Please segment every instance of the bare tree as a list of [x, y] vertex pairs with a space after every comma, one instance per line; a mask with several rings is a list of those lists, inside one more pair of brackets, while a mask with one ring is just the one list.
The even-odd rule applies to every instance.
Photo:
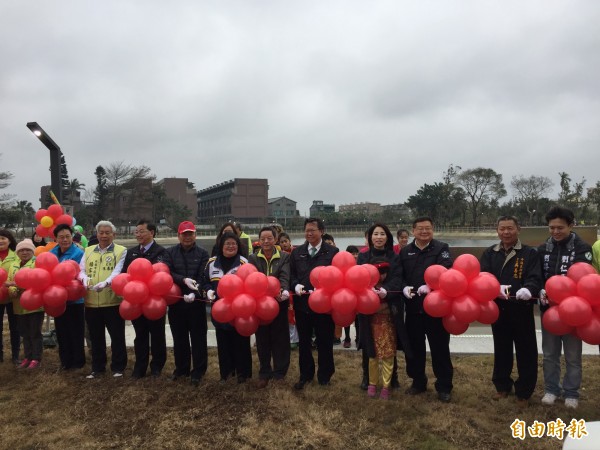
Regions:
[[497, 173], [493, 169], [483, 168], [467, 169], [456, 176], [456, 184], [462, 187], [465, 192], [471, 215], [472, 223], [473, 227], [477, 226], [478, 220], [482, 211], [488, 206], [492, 206], [498, 202], [498, 200], [506, 195], [506, 191], [502, 179], [502, 175]]
[[548, 177], [540, 176], [528, 176], [520, 175], [518, 176], [514, 176], [511, 181], [511, 187], [517, 193], [516, 198], [517, 202], [526, 210], [529, 215], [529, 225], [533, 225], [533, 218], [536, 213], [540, 211], [540, 199], [548, 195], [554, 184]]

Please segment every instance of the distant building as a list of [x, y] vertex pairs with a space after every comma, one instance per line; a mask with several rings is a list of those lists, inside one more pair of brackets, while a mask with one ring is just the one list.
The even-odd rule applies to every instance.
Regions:
[[347, 204], [339, 206], [339, 212], [343, 214], [361, 215], [366, 217], [371, 216], [379, 215], [383, 212], [383, 208], [380, 203], [364, 202], [359, 203]]
[[321, 214], [335, 213], [335, 204], [326, 204], [321, 200], [314, 200], [313, 203], [309, 209], [310, 216], [313, 217], [323, 215]]
[[297, 208], [297, 202], [288, 198], [284, 196], [282, 197], [277, 197], [268, 199], [268, 208], [269, 216], [277, 222], [281, 219], [287, 219], [297, 217], [299, 217], [299, 211], [295, 208]]
[[196, 189], [191, 187], [188, 178], [165, 178], [155, 183], [158, 185], [163, 187], [167, 198], [175, 201], [188, 208], [191, 212], [189, 216], [185, 218], [185, 220], [196, 221], [198, 206]]
[[153, 183], [151, 178], [137, 178], [121, 188], [115, 196], [112, 192], [108, 194], [106, 218], [111, 221], [116, 225], [135, 225], [140, 218], [153, 218], [153, 196], [152, 187]]
[[268, 204], [268, 179], [260, 179], [236, 178], [201, 190], [197, 193], [198, 219], [199, 223], [222, 223], [226, 221], [233, 220], [244, 222], [264, 222], [269, 215]]
[[412, 217], [412, 212], [410, 208], [404, 204], [391, 204], [389, 205], [382, 205], [383, 213], [387, 216], [389, 216], [406, 220], [410, 220]]

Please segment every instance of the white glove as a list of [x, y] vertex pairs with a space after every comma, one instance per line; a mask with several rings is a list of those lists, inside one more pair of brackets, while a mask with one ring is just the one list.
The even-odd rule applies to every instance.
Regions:
[[295, 287], [295, 293], [300, 296], [301, 295], [306, 292], [304, 290], [304, 285], [298, 284]]
[[186, 278], [183, 280], [186, 286], [191, 290], [199, 291], [198, 290], [198, 286], [196, 281], [190, 278]]
[[208, 299], [212, 301], [214, 301], [216, 299], [215, 292], [214, 290], [208, 290], [206, 293]]
[[82, 274], [84, 275], [79, 275], [78, 279], [80, 280], [83, 285], [85, 289], [88, 289], [89, 279], [87, 276], [88, 275]]
[[97, 292], [101, 292], [102, 290], [108, 286], [108, 283], [104, 281], [105, 282], [100, 282], [92, 287], [93, 290]]
[[186, 303], [192, 303], [195, 299], [195, 295], [194, 293], [184, 294], [183, 298]]
[[412, 286], [406, 286], [403, 290], [403, 294], [407, 299], [411, 299], [413, 298], [415, 294], [412, 293], [412, 291], [414, 287]]
[[529, 301], [532, 297], [531, 292], [526, 288], [520, 288], [516, 293], [516, 299], [519, 300]]
[[417, 291], [417, 294], [421, 296], [429, 294], [431, 290], [427, 284], [420, 286]]
[[289, 293], [287, 290], [283, 290], [280, 295], [281, 301], [285, 301], [289, 299]]
[[381, 300], [387, 296], [387, 291], [382, 287], [375, 291]]
[[546, 291], [544, 290], [546, 289], [541, 289], [539, 293], [539, 300], [541, 305], [543, 306], [547, 306], [549, 303]]
[[510, 298], [509, 297], [511, 285], [501, 285], [500, 288], [500, 293], [499, 297], [506, 300]]

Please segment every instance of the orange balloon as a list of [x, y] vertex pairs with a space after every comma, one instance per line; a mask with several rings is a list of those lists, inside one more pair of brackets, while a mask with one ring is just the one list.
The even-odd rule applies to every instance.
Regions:
[[35, 248], [34, 255], [35, 256], [37, 257], [38, 256], [42, 253], [48, 250], [44, 247], [46, 246], [39, 246]]
[[58, 245], [57, 242], [52, 241], [45, 245], [45, 247], [48, 251], [52, 249], [56, 246]]

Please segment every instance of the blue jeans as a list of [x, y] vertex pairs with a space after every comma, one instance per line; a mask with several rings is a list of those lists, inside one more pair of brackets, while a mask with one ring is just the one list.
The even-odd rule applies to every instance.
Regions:
[[566, 372], [563, 379], [562, 387], [564, 398], [571, 398], [578, 399], [582, 376], [582, 341], [571, 334], [560, 336], [553, 335], [542, 327], [543, 370], [545, 385], [545, 392], [550, 393], [559, 397], [561, 394], [560, 380], [561, 370], [560, 362], [561, 348], [564, 352], [566, 367]]

